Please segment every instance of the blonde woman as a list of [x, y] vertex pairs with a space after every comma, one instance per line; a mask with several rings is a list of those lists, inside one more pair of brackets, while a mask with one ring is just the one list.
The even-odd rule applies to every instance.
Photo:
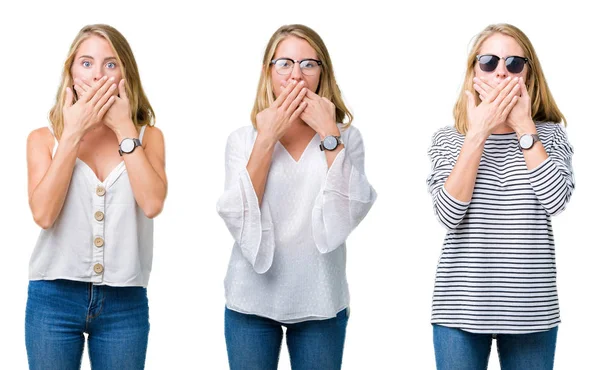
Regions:
[[496, 338], [501, 369], [552, 369], [559, 321], [554, 246], [551, 217], [563, 211], [572, 194], [574, 183], [571, 162], [573, 152], [561, 123], [566, 121], [553, 99], [532, 44], [524, 33], [510, 24], [489, 25], [476, 38], [468, 59], [463, 91], [455, 106], [455, 126], [441, 129], [434, 136], [429, 152], [433, 169], [427, 181], [438, 219], [448, 230], [437, 271], [433, 301], [432, 319], [437, 369], [486, 369], [492, 341]]
[[30, 369], [79, 369], [84, 343], [84, 333], [88, 334], [89, 357], [93, 369], [143, 369], [149, 330], [148, 305], [146, 290], [151, 266], [153, 242], [153, 218], [160, 213], [166, 196], [167, 184], [165, 172], [163, 136], [158, 128], [153, 127], [154, 113], [142, 88], [136, 63], [127, 41], [116, 29], [106, 25], [92, 25], [83, 27], [72, 44], [66, 61], [55, 104], [50, 113], [51, 126], [34, 130], [28, 138], [27, 149], [29, 204], [35, 221], [42, 229], [30, 262], [29, 287], [26, 314], [26, 344]]
[[219, 200], [217, 209], [235, 240], [225, 282], [226, 294], [225, 330], [230, 369], [276, 369], [282, 340], [282, 326], [287, 327], [286, 336], [292, 367], [296, 369], [340, 369], [348, 314], [349, 298], [345, 270], [346, 238], [365, 216], [375, 200], [376, 194], [368, 182], [364, 170], [364, 148], [360, 132], [350, 124], [353, 118], [341, 98], [328, 52], [322, 40], [314, 30], [302, 25], [288, 25], [280, 28], [272, 36], [266, 48], [255, 104], [251, 116], [253, 125], [236, 130], [229, 136], [226, 149], [226, 168], [225, 191]]

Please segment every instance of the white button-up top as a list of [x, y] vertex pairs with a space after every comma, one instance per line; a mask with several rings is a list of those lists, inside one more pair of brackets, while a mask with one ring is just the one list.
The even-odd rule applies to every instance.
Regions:
[[[52, 227], [41, 231], [30, 261], [29, 276], [30, 280], [44, 280], [65, 279], [114, 286], [147, 286], [152, 262], [153, 240], [153, 220], [146, 217], [136, 202], [129, 180], [124, 161], [118, 164], [103, 182], [99, 181], [94, 172], [82, 161], [77, 159], [74, 168], [70, 184], [62, 210]], [[143, 139], [145, 125], [140, 131], [139, 140]], [[57, 140], [53, 152], [54, 157], [58, 144]]]
[[342, 139], [345, 144], [328, 170], [325, 154], [319, 148], [319, 136], [315, 135], [297, 163], [280, 143], [276, 144], [262, 202], [260, 207], [246, 167], [256, 138], [255, 128], [248, 126], [235, 131], [229, 136], [226, 149], [226, 172], [225, 191], [218, 202], [217, 209], [235, 240], [225, 283], [227, 307], [235, 311], [267, 317], [285, 323], [331, 318], [350, 304], [346, 276], [346, 238], [365, 216], [376, 199], [376, 193], [367, 180], [364, 171], [364, 150], [362, 138], [358, 130], [352, 126], [342, 132]]

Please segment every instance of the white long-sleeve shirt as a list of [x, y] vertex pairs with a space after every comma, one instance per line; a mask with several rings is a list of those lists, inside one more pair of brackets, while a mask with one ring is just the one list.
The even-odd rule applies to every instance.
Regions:
[[514, 334], [544, 331], [558, 325], [560, 320], [556, 282], [555, 256], [551, 217], [564, 209], [572, 194], [574, 187], [571, 159], [573, 151], [562, 125], [553, 123], [536, 123], [541, 143], [550, 157], [535, 168], [528, 170], [515, 133], [490, 135], [485, 144], [479, 167], [471, 202], [462, 202], [452, 197], [443, 186], [457, 161], [465, 137], [452, 128], [447, 126], [436, 133], [429, 151], [432, 163], [432, 171], [427, 181], [433, 199], [435, 215], [448, 230], [437, 270], [433, 300], [432, 323], [478, 333], [509, 333]]
[[217, 210], [235, 240], [225, 281], [226, 303], [228, 308], [239, 312], [267, 317], [285, 323], [331, 318], [350, 304], [346, 276], [346, 239], [350, 233], [366, 215], [376, 198], [376, 193], [367, 180], [364, 170], [364, 150], [362, 138], [358, 130], [352, 126], [342, 132], [342, 139], [345, 144], [328, 170], [325, 154], [319, 149], [320, 139], [316, 133], [297, 163], [279, 142], [275, 145], [261, 207], [246, 168], [256, 137], [256, 131], [251, 125], [234, 131], [228, 138], [225, 157], [226, 167], [225, 191], [218, 201]]

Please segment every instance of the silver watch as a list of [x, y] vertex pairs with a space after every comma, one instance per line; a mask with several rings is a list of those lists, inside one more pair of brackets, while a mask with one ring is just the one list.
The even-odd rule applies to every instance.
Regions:
[[332, 151], [336, 149], [339, 145], [343, 145], [344, 144], [342, 141], [341, 136], [337, 136], [329, 135], [324, 138], [321, 142], [320, 146], [319, 147], [321, 151], [328, 150], [328, 151]]
[[139, 139], [137, 138], [124, 138], [119, 145], [119, 153], [122, 157], [123, 154], [128, 154], [132, 153], [135, 149], [137, 147], [142, 145]]
[[522, 150], [526, 150], [530, 149], [534, 145], [536, 141], [540, 141], [539, 136], [536, 134], [525, 134], [520, 137], [518, 141], [520, 149]]

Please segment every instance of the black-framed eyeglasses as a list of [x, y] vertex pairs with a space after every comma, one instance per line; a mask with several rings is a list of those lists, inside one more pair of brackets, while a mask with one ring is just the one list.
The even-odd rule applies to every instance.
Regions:
[[319, 73], [322, 62], [318, 60], [314, 59], [304, 59], [299, 61], [288, 58], [279, 58], [271, 61], [271, 64], [274, 65], [276, 72], [281, 75], [288, 75], [292, 73], [295, 62], [299, 64], [301, 72], [305, 75], [315, 75]]
[[504, 59], [507, 71], [514, 74], [517, 74], [523, 71], [525, 64], [529, 61], [528, 58], [517, 56], [510, 56], [502, 58], [495, 55], [489, 54], [483, 55], [477, 55], [476, 57], [479, 62], [479, 65], [482, 71], [487, 72], [493, 72], [497, 67], [498, 63], [500, 59]]

